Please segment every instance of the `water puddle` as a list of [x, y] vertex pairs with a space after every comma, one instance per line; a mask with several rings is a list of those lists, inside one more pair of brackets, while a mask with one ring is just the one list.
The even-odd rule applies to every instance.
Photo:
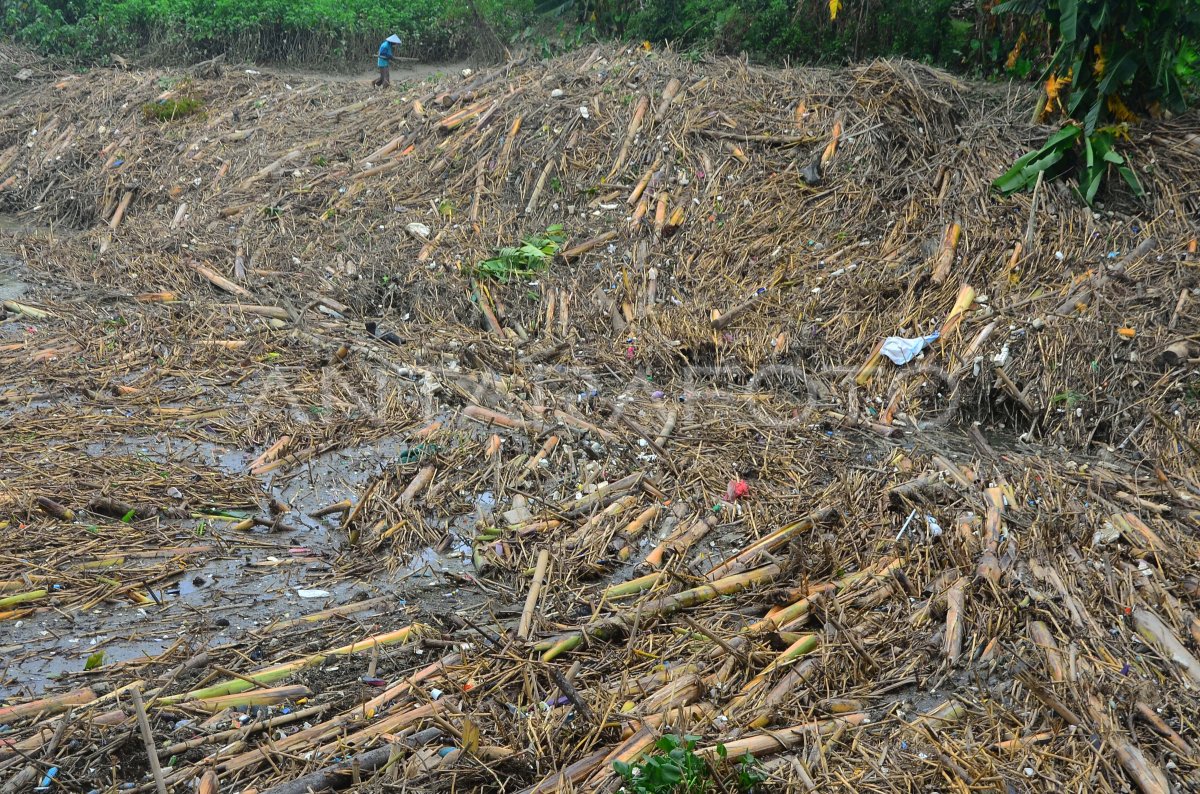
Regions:
[[[308, 514], [328, 504], [358, 495], [366, 482], [403, 452], [403, 442], [385, 440], [326, 454], [283, 476], [266, 478], [260, 498], [260, 510], [246, 513], [267, 515], [266, 505], [274, 497], [292, 506], [283, 519], [295, 531], [271, 533], [257, 527], [245, 532], [232, 530], [233, 522], [195, 519], [162, 520], [163, 533], [180, 546], [210, 547], [181, 558], [179, 574], [147, 583], [144, 590], [154, 602], [140, 606], [119, 598], [84, 611], [43, 608], [19, 620], [7, 622], [0, 646], [0, 697], [33, 696], [55, 682], [82, 686], [102, 673], [84, 670], [89, 658], [103, 650], [103, 666], [155, 657], [182, 640], [194, 649], [247, 640], [274, 622], [292, 619], [367, 596], [389, 596], [388, 604], [403, 606], [409, 596], [434, 613], [479, 596], [463, 587], [472, 570], [469, 546], [454, 533], [446, 549], [423, 548], [406, 564], [390, 572], [381, 569], [367, 580], [340, 577], [333, 565], [345, 542], [340, 515], [314, 519]], [[90, 457], [128, 455], [165, 465], [176, 463], [208, 467], [229, 475], [242, 475], [258, 452], [199, 441], [154, 437], [85, 444], [79, 452]], [[123, 577], [121, 565], [105, 573], [127, 584], [135, 582], [136, 572]]]

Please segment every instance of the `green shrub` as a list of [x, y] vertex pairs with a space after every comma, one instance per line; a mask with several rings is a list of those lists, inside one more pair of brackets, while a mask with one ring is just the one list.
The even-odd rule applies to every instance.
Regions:
[[1112, 174], [1119, 175], [1139, 197], [1143, 191], [1132, 169], [1115, 149], [1118, 139], [1128, 136], [1127, 125], [1142, 118], [1183, 111], [1200, 75], [1196, 43], [1200, 35], [1200, 4], [1193, 0], [1007, 0], [992, 10], [995, 14], [1019, 16], [1031, 30], [1030, 39], [1047, 28], [1058, 45], [1042, 76], [1047, 82], [1036, 109], [1038, 118], [1063, 120], [1066, 124], [1039, 149], [1022, 156], [993, 186], [1006, 195], [1033, 186], [1042, 172], [1050, 179], [1074, 172], [1081, 198], [1091, 205], [1102, 183]]

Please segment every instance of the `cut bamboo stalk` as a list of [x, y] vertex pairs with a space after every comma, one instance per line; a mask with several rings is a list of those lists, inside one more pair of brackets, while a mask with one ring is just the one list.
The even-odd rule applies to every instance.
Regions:
[[546, 162], [537, 180], [524, 210], [526, 216], [531, 215], [536, 209], [538, 201], [556, 161], [552, 159]]
[[549, 549], [543, 549], [539, 551], [533, 577], [524, 607], [522, 611], [521, 618], [517, 634], [520, 639], [527, 640], [530, 634], [537, 602], [549, 562]]
[[[749, 587], [764, 584], [774, 580], [781, 572], [780, 566], [773, 564], [755, 570], [733, 575], [701, 586], [639, 604], [637, 614], [643, 628], [647, 625], [646, 621], [664, 617], [684, 609], [688, 609], [722, 596], [739, 592]], [[580, 630], [541, 642], [535, 648], [543, 653], [543, 661], [550, 661], [558, 656], [579, 646], [585, 636], [596, 639], [611, 639], [625, 634], [632, 626], [634, 614], [619, 614], [612, 617], [584, 626]]]
[[97, 696], [91, 688], [83, 688], [62, 694], [14, 705], [0, 707], [0, 724], [9, 723], [29, 717], [40, 715], [44, 717], [64, 712], [75, 706], [80, 706], [89, 704], [96, 700]]
[[365, 719], [372, 719], [378, 711], [394, 701], [400, 696], [410, 692], [419, 684], [439, 677], [445, 673], [448, 668], [459, 663], [461, 659], [459, 654], [455, 653], [447, 656], [407, 677], [365, 703], [362, 708], [362, 713]]
[[592, 534], [605, 521], [637, 505], [638, 497], [633, 495], [626, 495], [617, 499], [603, 509], [595, 513], [576, 530], [571, 535], [566, 542], [567, 549], [577, 548], [585, 543], [591, 538]]
[[[837, 731], [861, 725], [866, 721], [868, 715], [860, 713], [846, 715], [827, 720], [811, 722], [763, 732], [732, 741], [724, 742], [724, 754], [730, 758], [739, 758], [749, 754], [756, 758], [760, 758], [785, 751], [801, 745], [808, 741], [814, 736], [827, 736]], [[719, 757], [719, 745], [714, 745], [697, 749], [695, 754], [708, 759]]]
[[353, 509], [354, 505], [353, 500], [347, 499], [336, 503], [331, 504], [313, 511], [308, 514], [311, 518], [320, 518], [342, 513], [346, 513]]
[[661, 155], [656, 157], [653, 163], [637, 182], [633, 190], [626, 199], [628, 206], [636, 206], [644, 193], [651, 180], [658, 171], [661, 166]]
[[54, 500], [44, 496], [38, 496], [35, 501], [39, 508], [44, 512], [62, 521], [70, 522], [75, 520], [75, 515], [74, 511]]
[[432, 482], [435, 470], [434, 465], [429, 465], [421, 468], [400, 496], [397, 502], [400, 505], [406, 505], [411, 504], [419, 493], [423, 490]]
[[[414, 146], [410, 144], [403, 149], [386, 162], [363, 171], [355, 176], [354, 182], [358, 183], [365, 179], [394, 170], [404, 163], [405, 158], [415, 150]], [[347, 191], [347, 198], [350, 194]]]
[[1191, 756], [1194, 751], [1190, 744], [1169, 725], [1146, 703], [1139, 701], [1136, 705], [1137, 716], [1148, 724], [1158, 733], [1166, 739], [1169, 743], [1186, 756]]
[[289, 162], [300, 157], [303, 153], [301, 149], [295, 149], [288, 152], [281, 157], [264, 167], [243, 181], [239, 186], [239, 190], [246, 190], [262, 179], [276, 172]]
[[952, 666], [957, 663], [961, 655], [964, 631], [963, 620], [963, 612], [965, 604], [965, 591], [967, 582], [965, 577], [959, 577], [946, 593], [947, 602], [946, 629], [944, 649], [948, 664]]
[[595, 237], [559, 251], [558, 256], [565, 261], [569, 261], [576, 258], [618, 238], [619, 234], [618, 230], [609, 230]]
[[756, 675], [745, 684], [739, 693], [732, 698], [724, 709], [727, 714], [734, 713], [750, 697], [763, 686], [768, 677], [776, 670], [799, 659], [816, 650], [821, 645], [819, 634], [805, 634], [796, 639], [789, 647], [782, 651]]
[[664, 88], [660, 102], [654, 115], [654, 121], [655, 125], [660, 124], [677, 96], [682, 85], [679, 79], [675, 78], [671, 78]]
[[837, 511], [832, 508], [822, 507], [801, 519], [786, 525], [755, 541], [714, 567], [704, 577], [709, 579], [721, 578], [757, 564], [764, 555], [775, 551], [788, 543], [796, 536], [809, 531], [819, 524], [826, 523], [838, 516]]
[[854, 383], [860, 387], [865, 387], [870, 381], [877, 370], [882, 360], [882, 352], [883, 340], [880, 340], [864, 362], [857, 371], [854, 377]]
[[678, 412], [672, 408], [668, 413], [663, 425], [655, 441], [658, 446], [664, 447], [674, 430], [678, 419]]
[[623, 142], [607, 178], [611, 180], [615, 176], [621, 171], [632, 144], [639, 131], [650, 104], [650, 97], [643, 94], [640, 98], [628, 125]]
[[[375, 647], [405, 643], [424, 627], [415, 623], [397, 630], [373, 636], [360, 641], [321, 652], [291, 662], [270, 666], [251, 673], [247, 677], [261, 685], [270, 684], [283, 679], [305, 668], [322, 664], [331, 657], [343, 656], [372, 651]], [[176, 695], [158, 698], [159, 704], [168, 705], [194, 700], [206, 700], [217, 697], [245, 692], [252, 688], [254, 684], [242, 679], [230, 679], [220, 683]], [[0, 719], [4, 716], [0, 710]]]
[[529, 429], [528, 422], [476, 405], [470, 405], [463, 409], [463, 415], [486, 425], [503, 427], [510, 429], [525, 431]]
[[648, 554], [644, 563], [653, 567], [658, 567], [662, 565], [668, 551], [675, 557], [681, 556], [693, 545], [709, 533], [718, 522], [717, 516], [711, 515], [688, 524], [681, 524], [679, 529], [666, 538]]
[[975, 290], [967, 284], [963, 284], [960, 289], [949, 315], [939, 332], [939, 337], [936, 343], [939, 347], [944, 346], [953, 332], [960, 326], [967, 313], [973, 305], [976, 294]]
[[379, 148], [367, 155], [363, 160], [365, 162], [375, 162], [393, 152], [403, 144], [407, 135], [407, 133], [395, 137]]
[[266, 465], [276, 461], [283, 454], [291, 440], [291, 435], [284, 435], [273, 444], [253, 461], [249, 465], [248, 470], [254, 474], [258, 474], [260, 469]]
[[1047, 667], [1050, 674], [1050, 680], [1055, 683], [1062, 683], [1068, 679], [1064, 658], [1055, 641], [1047, 624], [1041, 621], [1031, 621], [1028, 626], [1028, 633], [1031, 640], [1042, 649], [1045, 655]]
[[199, 263], [193, 262], [189, 263], [193, 270], [203, 277], [215, 286], [225, 291], [243, 298], [249, 298], [253, 297], [249, 291], [242, 287], [218, 274], [209, 268]]
[[628, 581], [610, 586], [602, 592], [605, 601], [610, 601], [639, 594], [652, 589], [660, 582], [669, 579], [668, 573], [661, 571], [656, 571]]
[[442, 132], [451, 132], [461, 126], [465, 123], [481, 115], [491, 104], [492, 100], [482, 100], [449, 115], [438, 122], [438, 129]]
[[595, 769], [601, 765], [610, 752], [607, 747], [603, 747], [574, 762], [559, 771], [545, 778], [536, 784], [521, 790], [518, 794], [547, 794], [572, 790], [574, 786], [586, 779]]
[[1117, 728], [1115, 722], [1106, 712], [1098, 700], [1093, 696], [1088, 699], [1088, 712], [1097, 726], [1099, 735], [1112, 749], [1121, 765], [1143, 794], [1169, 794], [1171, 789], [1164, 773], [1152, 763], [1132, 741]]
[[792, 666], [766, 694], [757, 713], [746, 718], [747, 728], [760, 729], [770, 724], [775, 718], [774, 709], [786, 699], [794, 697], [796, 687], [800, 684], [808, 682], [821, 664], [821, 659], [809, 657]]
[[962, 230], [960, 224], [953, 222], [947, 227], [941, 247], [933, 267], [931, 279], [935, 285], [942, 285], [948, 277], [954, 261]]
[[1003, 571], [997, 558], [999, 541], [1002, 530], [1002, 518], [1005, 507], [1005, 497], [1002, 489], [998, 487], [990, 487], [985, 490], [985, 499], [987, 509], [981, 541], [982, 551], [977, 566], [977, 575], [988, 581], [994, 586], [998, 586]]
[[521, 128], [522, 122], [522, 116], [517, 116], [514, 120], [502, 149], [499, 161], [506, 172], [507, 172], [516, 138]]
[[546, 440], [536, 454], [526, 463], [524, 467], [526, 471], [534, 471], [540, 466], [541, 462], [549, 456], [559, 442], [559, 436], [551, 435]]
[[1142, 608], [1133, 609], [1132, 617], [1135, 629], [1141, 637], [1164, 657], [1172, 662], [1183, 677], [1194, 687], [1200, 687], [1200, 662], [1189, 652], [1171, 629], [1154, 613]]
[[995, 743], [990, 747], [998, 752], [1023, 750], [1032, 745], [1045, 743], [1056, 736], [1055, 731], [1047, 731], [1000, 741]]
[[44, 598], [48, 595], [49, 591], [45, 589], [39, 589], [0, 598], [0, 609], [5, 609], [20, 604], [26, 603]]
[[341, 605], [270, 625], [261, 630], [265, 632], [276, 632], [308, 624], [321, 622], [330, 617], [345, 616], [355, 614], [388, 604], [390, 599], [386, 596], [374, 598]]
[[135, 686], [130, 692], [135, 708], [136, 716], [144, 746], [147, 754], [152, 776], [159, 794], [169, 794], [164, 778], [162, 770], [159, 763], [153, 736], [140, 690]]
[[[226, 695], [195, 701], [192, 706], [214, 712], [219, 712], [227, 708], [239, 708], [253, 706], [276, 705], [290, 700], [294, 701], [311, 696], [312, 692], [308, 687], [300, 685], [292, 685], [274, 688], [258, 689], [250, 692]], [[252, 681], [246, 682], [253, 685]]]
[[942, 727], [960, 720], [967, 714], [966, 708], [961, 702], [952, 699], [945, 702], [928, 712], [918, 715], [909, 725], [914, 728], [927, 726], [935, 732]]
[[643, 197], [638, 203], [631, 217], [629, 227], [631, 231], [635, 231], [639, 228], [649, 209], [649, 202]]
[[45, 320], [54, 316], [51, 312], [25, 304], [10, 300], [5, 300], [2, 305], [9, 311], [29, 317], [36, 320]]
[[825, 166], [836, 156], [839, 141], [842, 130], [842, 123], [840, 117], [834, 119], [829, 141], [821, 154], [821, 165]]
[[109, 223], [110, 230], [116, 230], [124, 216], [134, 196], [134, 191], [125, 191]]
[[670, 197], [668, 191], [663, 191], [658, 194], [653, 229], [655, 237], [662, 238], [667, 220], [667, 213]]

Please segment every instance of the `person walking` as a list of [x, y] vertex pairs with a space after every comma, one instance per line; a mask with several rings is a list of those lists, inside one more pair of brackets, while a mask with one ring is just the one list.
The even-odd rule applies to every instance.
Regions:
[[377, 58], [377, 66], [379, 70], [379, 77], [373, 82], [373, 86], [385, 88], [390, 87], [390, 62], [395, 57], [393, 49], [401, 44], [401, 38], [393, 33], [379, 47]]

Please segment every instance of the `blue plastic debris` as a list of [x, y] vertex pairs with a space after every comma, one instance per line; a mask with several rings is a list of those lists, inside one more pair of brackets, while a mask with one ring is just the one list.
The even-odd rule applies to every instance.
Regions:
[[40, 791], [48, 790], [51, 786], [59, 770], [58, 767], [51, 767], [43, 777], [39, 785], [36, 789]]

